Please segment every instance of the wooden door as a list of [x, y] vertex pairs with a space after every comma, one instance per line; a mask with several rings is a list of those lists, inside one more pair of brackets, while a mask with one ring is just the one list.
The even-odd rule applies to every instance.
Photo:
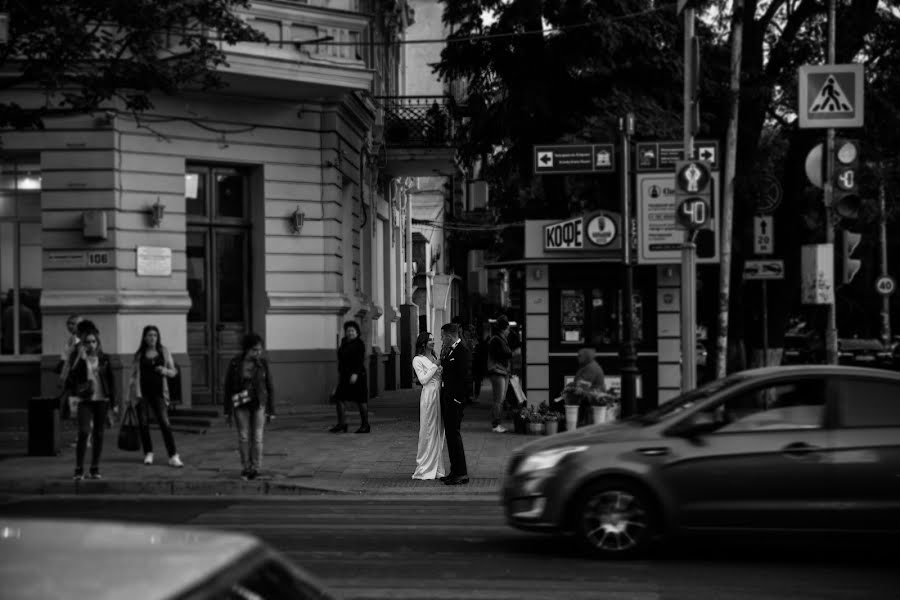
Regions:
[[[240, 352], [242, 336], [249, 331], [250, 299], [249, 221], [246, 217], [246, 177], [233, 169], [192, 167], [188, 171], [188, 178], [194, 177], [197, 185], [188, 185], [187, 284], [192, 303], [188, 315], [188, 351], [192, 366], [192, 400], [195, 405], [219, 405], [222, 400], [224, 377], [229, 361]], [[191, 202], [191, 192], [197, 195]]]

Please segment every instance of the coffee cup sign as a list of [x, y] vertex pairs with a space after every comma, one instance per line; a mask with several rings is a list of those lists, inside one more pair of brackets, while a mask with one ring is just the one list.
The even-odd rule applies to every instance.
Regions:
[[590, 242], [598, 246], [607, 246], [614, 240], [617, 234], [617, 228], [615, 222], [606, 215], [598, 215], [589, 220], [586, 228], [587, 236]]
[[559, 250], [584, 249], [583, 230], [583, 218], [579, 217], [569, 220], [551, 224], [544, 226], [544, 250]]

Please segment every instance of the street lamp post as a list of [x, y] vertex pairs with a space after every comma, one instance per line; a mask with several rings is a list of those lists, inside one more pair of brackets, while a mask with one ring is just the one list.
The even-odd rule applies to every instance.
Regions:
[[632, 236], [631, 228], [630, 177], [630, 150], [629, 139], [634, 133], [635, 124], [633, 113], [628, 113], [624, 119], [620, 117], [619, 126], [621, 137], [621, 180], [623, 235], [623, 295], [623, 340], [620, 357], [622, 362], [621, 373], [622, 416], [631, 416], [637, 412], [637, 378], [639, 371], [637, 367], [637, 358], [634, 329], [634, 288], [631, 249]]

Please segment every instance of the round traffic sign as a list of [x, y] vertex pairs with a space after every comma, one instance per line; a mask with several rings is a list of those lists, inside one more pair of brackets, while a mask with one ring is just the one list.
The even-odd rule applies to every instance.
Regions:
[[896, 289], [896, 282], [892, 277], [888, 276], [883, 276], [878, 278], [876, 282], [876, 289], [879, 294], [886, 296], [893, 294]]
[[770, 175], [764, 175], [761, 179], [759, 186], [756, 207], [757, 214], [772, 214], [782, 201], [782, 188], [778, 179]]
[[823, 144], [820, 143], [813, 147], [807, 156], [805, 163], [805, 171], [810, 182], [815, 186], [819, 188], [823, 188], [822, 164], [823, 158]]
[[689, 230], [693, 230], [701, 228], [709, 221], [710, 215], [709, 205], [703, 197], [689, 197], [682, 201], [676, 208], [676, 221], [682, 227]]

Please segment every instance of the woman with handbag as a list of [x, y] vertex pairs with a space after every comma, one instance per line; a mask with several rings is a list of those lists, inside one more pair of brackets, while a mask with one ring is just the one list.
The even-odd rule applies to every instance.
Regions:
[[90, 469], [88, 477], [92, 479], [100, 479], [99, 460], [102, 452], [104, 431], [107, 424], [108, 412], [111, 407], [114, 414], [118, 412], [115, 395], [115, 388], [112, 370], [109, 359], [102, 351], [97, 330], [93, 328], [81, 338], [81, 344], [69, 370], [66, 387], [81, 399], [78, 405], [78, 439], [76, 445], [76, 466], [73, 479], [80, 480], [84, 478], [84, 460], [87, 448], [88, 435], [92, 436], [92, 452]]
[[141, 343], [134, 356], [131, 376], [129, 385], [132, 394], [128, 404], [136, 409], [138, 420], [145, 465], [152, 465], [154, 460], [152, 441], [150, 436], [149, 415], [151, 410], [160, 429], [169, 458], [168, 463], [171, 467], [182, 468], [183, 464], [177, 452], [168, 414], [168, 408], [170, 399], [168, 379], [173, 378], [178, 374], [169, 349], [162, 345], [159, 329], [154, 325], [148, 325], [143, 328]]
[[263, 341], [259, 334], [251, 333], [244, 336], [242, 343], [242, 353], [231, 360], [226, 375], [224, 386], [224, 410], [227, 425], [231, 426], [233, 416], [237, 425], [240, 457], [242, 465], [241, 479], [251, 480], [256, 478], [261, 467], [263, 452], [263, 438], [264, 424], [274, 419], [274, 389], [270, 367], [266, 359], [262, 357]]

